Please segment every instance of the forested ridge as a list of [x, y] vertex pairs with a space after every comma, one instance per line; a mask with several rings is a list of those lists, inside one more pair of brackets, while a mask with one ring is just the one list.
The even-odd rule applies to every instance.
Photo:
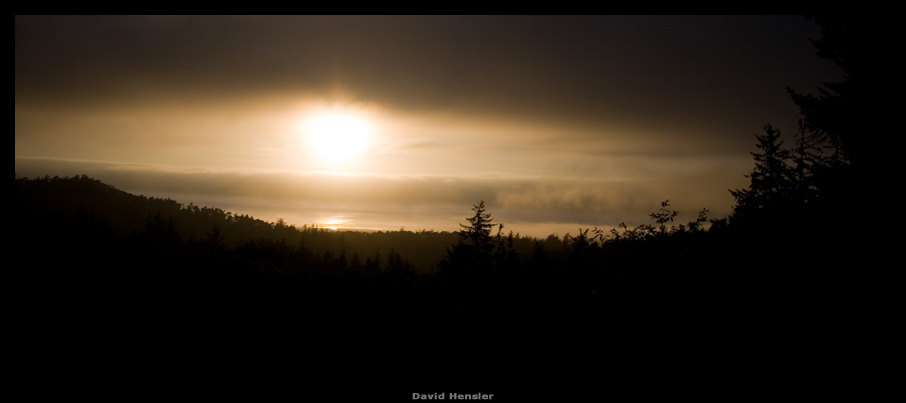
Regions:
[[[271, 223], [215, 208], [184, 205], [172, 200], [132, 195], [84, 175], [70, 178], [16, 178], [14, 227], [17, 253], [34, 257], [31, 264], [44, 275], [68, 279], [68, 288], [103, 286], [99, 294], [125, 286], [116, 282], [128, 278], [128, 287], [179, 288], [186, 298], [209, 291], [204, 284], [225, 281], [236, 287], [253, 287], [270, 297], [304, 295], [307, 287], [322, 297], [325, 289], [347, 294], [351, 286], [379, 293], [422, 292], [446, 297], [435, 309], [453, 314], [507, 316], [550, 310], [554, 317], [592, 309], [596, 315], [697, 316], [705, 317], [723, 310], [783, 313], [785, 304], [823, 292], [816, 284], [839, 281], [834, 265], [858, 254], [858, 245], [840, 229], [842, 224], [823, 216], [840, 201], [782, 198], [790, 190], [770, 184], [763, 189], [756, 178], [751, 189], [733, 191], [740, 201], [734, 216], [710, 220], [704, 208], [696, 220], [682, 224], [673, 222], [677, 214], [666, 200], [651, 216], [652, 223], [633, 228], [623, 225], [609, 232], [593, 229], [580, 230], [576, 236], [551, 237], [541, 240], [502, 232], [482, 202], [473, 206], [473, 214], [458, 233], [426, 231], [340, 232], [322, 228]], [[768, 134], [758, 137], [765, 148], [777, 141], [775, 130], [767, 128]], [[434, 261], [418, 270], [410, 260], [410, 253], [423, 261]], [[755, 160], [770, 158], [771, 148]], [[775, 175], [755, 170], [754, 177]], [[496, 305], [507, 313], [492, 313]], [[359, 309], [353, 301], [347, 309]], [[376, 305], [370, 300], [361, 307]]]

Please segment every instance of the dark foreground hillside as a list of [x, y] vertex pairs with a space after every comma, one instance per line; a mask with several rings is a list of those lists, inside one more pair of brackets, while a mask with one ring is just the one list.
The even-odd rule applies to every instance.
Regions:
[[[499, 388], [511, 384], [494, 377], [501, 371], [529, 371], [522, 380], [547, 376], [532, 370], [542, 363], [571, 363], [584, 356], [602, 371], [619, 371], [661, 354], [696, 354], [701, 360], [762, 360], [793, 352], [812, 364], [826, 360], [821, 354], [838, 325], [851, 322], [855, 305], [846, 287], [860, 246], [804, 215], [778, 232], [778, 220], [708, 220], [704, 211], [698, 221], [676, 226], [668, 202], [652, 215], [655, 224], [606, 233], [590, 231], [552, 243], [491, 234], [492, 220], [482, 204], [474, 206], [474, 217], [453, 240], [441, 233], [400, 233], [415, 243], [445, 239], [449, 242], [433, 273], [420, 272], [397, 250], [379, 250], [369, 254], [329, 249], [337, 234], [314, 228], [296, 229], [241, 216], [126, 193], [85, 176], [71, 178], [16, 179], [12, 220], [14, 265], [28, 311], [20, 311], [32, 337], [73, 362], [101, 358], [125, 365], [137, 362], [183, 362], [190, 350], [205, 367], [220, 361], [228, 369], [233, 359], [299, 357], [335, 370], [337, 365], [365, 365], [375, 379], [382, 377], [381, 362], [409, 363], [390, 384], [407, 391], [418, 385], [453, 385], [453, 381]], [[530, 390], [508, 391], [512, 398]], [[557, 389], [549, 392], [556, 396], [571, 392]]]

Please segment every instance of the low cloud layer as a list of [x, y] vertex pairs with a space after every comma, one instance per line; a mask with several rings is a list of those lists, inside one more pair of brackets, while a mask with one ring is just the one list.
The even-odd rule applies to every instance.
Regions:
[[[733, 201], [726, 188], [719, 185], [725, 175], [723, 167], [671, 179], [631, 180], [601, 180], [553, 178], [516, 179], [469, 177], [349, 175], [324, 173], [276, 172], [237, 172], [196, 169], [176, 169], [158, 166], [65, 160], [16, 158], [16, 171], [19, 176], [38, 177], [51, 174], [65, 176], [86, 174], [126, 191], [153, 196], [180, 194], [205, 195], [212, 199], [256, 199], [272, 204], [313, 203], [324, 205], [365, 206], [399, 205], [418, 206], [463, 206], [463, 211], [481, 199], [494, 208], [495, 215], [510, 222], [535, 223], [578, 223], [603, 227], [615, 225], [623, 221], [634, 224], [647, 222], [647, 215], [658, 208], [661, 201], [670, 199], [675, 209], [691, 216], [702, 208], [709, 208], [715, 217], [728, 214]], [[745, 178], [738, 178], [739, 186], [745, 186]], [[387, 228], [399, 228], [395, 223], [387, 223]]]

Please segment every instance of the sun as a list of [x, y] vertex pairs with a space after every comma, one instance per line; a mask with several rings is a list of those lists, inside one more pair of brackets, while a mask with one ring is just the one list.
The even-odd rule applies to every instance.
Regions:
[[367, 147], [370, 140], [370, 128], [366, 120], [347, 115], [327, 115], [311, 119], [307, 125], [309, 144], [320, 157], [329, 162], [338, 163], [349, 161]]

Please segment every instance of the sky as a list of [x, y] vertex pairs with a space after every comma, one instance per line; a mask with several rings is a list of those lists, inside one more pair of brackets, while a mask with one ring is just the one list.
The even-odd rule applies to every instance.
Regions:
[[15, 16], [15, 170], [19, 177], [87, 175], [132, 193], [215, 207], [271, 221], [347, 229], [456, 231], [480, 199], [505, 230], [533, 236], [576, 234], [580, 228], [644, 224], [665, 199], [688, 222], [704, 207], [717, 219], [731, 213], [734, 200], [727, 189], [747, 188], [756, 136], [768, 122], [782, 131], [790, 143], [800, 115], [785, 88], [813, 94], [822, 82], [841, 80], [841, 72], [833, 63], [818, 58], [809, 40], [821, 37], [817, 24], [800, 16], [427, 17], [135, 16], [69, 17]]

